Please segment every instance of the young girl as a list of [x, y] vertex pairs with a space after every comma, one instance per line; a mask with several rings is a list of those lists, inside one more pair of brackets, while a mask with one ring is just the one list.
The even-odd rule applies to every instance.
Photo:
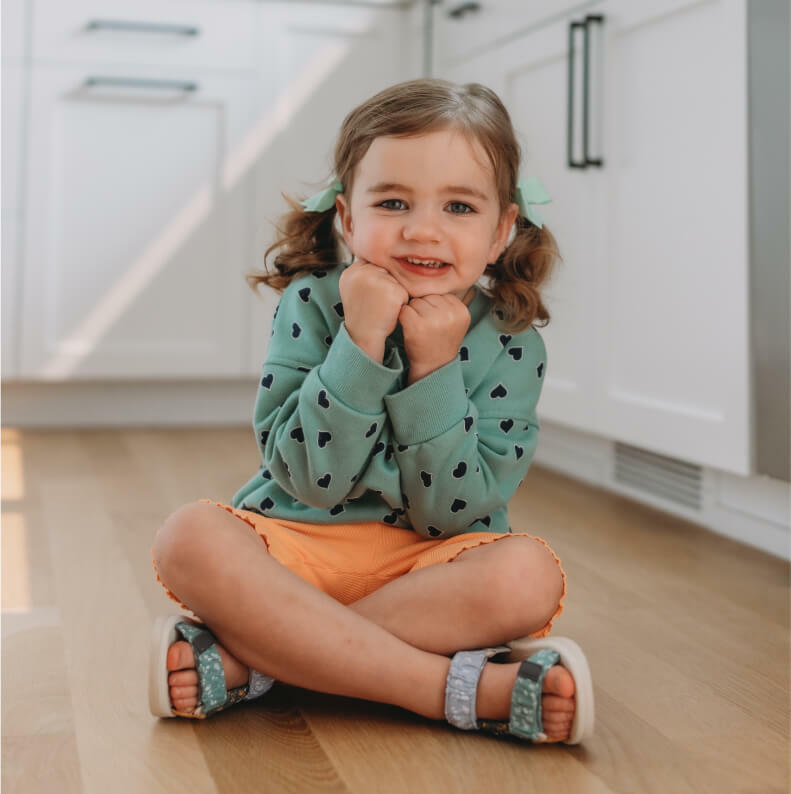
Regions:
[[[527, 473], [539, 437], [536, 409], [546, 370], [546, 351], [533, 321], [550, 319], [539, 292], [558, 253], [553, 238], [531, 205], [550, 200], [537, 179], [519, 180], [520, 150], [507, 111], [494, 93], [478, 83], [460, 86], [441, 80], [414, 80], [385, 89], [346, 116], [336, 144], [332, 185], [309, 200], [292, 204], [274, 245], [276, 273], [247, 275], [254, 290], [259, 282], [281, 292], [252, 419], [262, 465], [227, 505], [205, 499], [178, 509], [158, 531], [152, 551], [156, 573], [171, 598], [200, 618], [158, 617], [154, 629], [149, 703], [155, 716], [201, 717], [264, 694], [276, 680], [313, 690], [393, 704], [461, 728], [512, 734], [531, 741], [580, 742], [593, 731], [593, 698], [589, 668], [573, 640], [547, 637], [566, 592], [565, 573], [546, 541], [510, 526], [506, 505]], [[335, 219], [354, 261], [342, 263]]]

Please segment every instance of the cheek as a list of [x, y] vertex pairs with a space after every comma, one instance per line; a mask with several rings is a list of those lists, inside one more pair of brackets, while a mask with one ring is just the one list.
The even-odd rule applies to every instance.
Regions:
[[392, 232], [387, 225], [369, 220], [358, 225], [355, 229], [353, 237], [357, 255], [365, 257], [365, 252], [371, 255], [380, 254], [388, 249], [392, 241]]

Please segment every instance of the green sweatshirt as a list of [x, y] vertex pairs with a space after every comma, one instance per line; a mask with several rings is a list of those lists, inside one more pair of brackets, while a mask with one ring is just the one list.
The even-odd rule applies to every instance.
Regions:
[[253, 427], [263, 466], [233, 497], [232, 506], [275, 518], [321, 524], [375, 521], [414, 531], [428, 539], [448, 537], [469, 532], [510, 532], [506, 505], [526, 475], [537, 444], [539, 427], [536, 410], [546, 370], [546, 349], [539, 332], [532, 327], [511, 336], [496, 327], [491, 300], [479, 289], [469, 307], [471, 322], [455, 359], [407, 387], [408, 365], [400, 323], [386, 341], [383, 364], [372, 359], [353, 342], [346, 329], [339, 285], [343, 265], [294, 279], [284, 291], [274, 314], [271, 339], [255, 401]]

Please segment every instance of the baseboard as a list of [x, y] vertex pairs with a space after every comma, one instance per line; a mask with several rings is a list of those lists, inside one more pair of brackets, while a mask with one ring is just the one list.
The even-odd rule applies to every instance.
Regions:
[[[791, 561], [791, 490], [788, 483], [763, 476], [743, 477], [692, 465], [552, 423], [543, 420], [535, 463], [595, 486], [606, 489], [704, 526], [717, 533]], [[109, 427], [246, 426], [250, 424], [257, 388], [257, 378], [247, 380], [90, 382], [57, 383], [9, 382], [2, 383], [2, 425], [23, 428]], [[684, 504], [679, 500], [687, 492], [695, 494]]]
[[[700, 467], [616, 443], [611, 440], [574, 430], [542, 420], [539, 444], [534, 463], [595, 486], [600, 487], [704, 526], [711, 531], [791, 561], [791, 489], [788, 483], [763, 476], [741, 477], [709, 468]], [[689, 475], [674, 472], [662, 482], [664, 472], [672, 468], [684, 471], [699, 467], [699, 487], [695, 499], [689, 498], [687, 502], [697, 502], [697, 507], [681, 503], [677, 488], [670, 488], [669, 481], [688, 480], [682, 484], [688, 494], [692, 492]], [[639, 485], [640, 477], [635, 475], [632, 483], [624, 482], [623, 471], [618, 459], [624, 450], [644, 458], [643, 485]], [[658, 495], [660, 490], [666, 491], [667, 496]]]

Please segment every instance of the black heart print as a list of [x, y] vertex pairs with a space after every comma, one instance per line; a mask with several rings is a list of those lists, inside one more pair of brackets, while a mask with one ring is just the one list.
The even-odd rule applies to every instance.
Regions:
[[323, 408], [329, 408], [330, 406], [329, 400], [328, 400], [326, 391], [322, 389], [318, 395], [318, 405]]
[[269, 390], [272, 385], [274, 377], [272, 373], [269, 373], [262, 378], [261, 382], [261, 386]]
[[302, 330], [298, 323], [294, 322], [296, 323], [292, 323], [292, 337], [294, 338], [298, 338], [301, 334]]
[[385, 449], [385, 445], [383, 442], [379, 441], [375, 444], [372, 455], [375, 456], [381, 452]]
[[314, 277], [318, 279], [323, 278], [327, 275], [326, 271], [320, 270], [314, 270], [312, 274]]
[[270, 471], [266, 468], [262, 473], [262, 478], [269, 480], [272, 480], [272, 476]]
[[309, 298], [311, 291], [311, 287], [306, 287], [299, 290], [298, 293], [302, 301], [306, 303], [309, 302]]
[[503, 432], [508, 433], [513, 426], [514, 423], [512, 419], [508, 419], [506, 420], [502, 420], [499, 424], [499, 426]]
[[397, 513], [393, 512], [383, 517], [383, 522], [390, 524], [395, 524], [398, 518]]
[[469, 431], [473, 424], [474, 420], [472, 416], [465, 416], [464, 420], [465, 428], [465, 432], [469, 432]]
[[344, 512], [345, 508], [344, 508], [343, 504], [339, 504], [332, 507], [329, 511], [329, 513], [334, 516]]
[[301, 427], [297, 427], [292, 430], [290, 434], [291, 438], [296, 440], [300, 443], [304, 443], [304, 435]]
[[432, 475], [429, 473], [421, 470], [420, 475], [423, 483], [425, 487], [430, 487], [432, 482]]
[[260, 436], [260, 442], [262, 446], [265, 446], [270, 432], [269, 430], [262, 430]]
[[269, 497], [267, 497], [260, 503], [259, 508], [262, 512], [270, 509], [274, 506], [274, 501]]
[[330, 442], [332, 438], [332, 434], [327, 431], [318, 431], [318, 444], [319, 448], [325, 448], [326, 444]]
[[388, 444], [386, 448], [385, 455], [385, 462], [389, 461], [392, 457], [394, 453], [392, 445]]
[[541, 362], [537, 368], [537, 374], [540, 379], [542, 376], [544, 366], [544, 362]]
[[504, 334], [500, 335], [499, 340], [501, 343], [504, 348], [512, 338], [512, 336], [508, 334]]
[[467, 346], [461, 346], [459, 352], [459, 356], [461, 361], [469, 361], [469, 352]]
[[364, 437], [368, 438], [373, 435], [376, 431], [377, 427], [377, 423], [375, 421], [370, 427], [366, 433]]
[[331, 345], [332, 341], [332, 337], [330, 336], [326, 336], [324, 339], [325, 344], [329, 347]]
[[428, 533], [433, 537], [441, 536], [442, 532], [440, 530], [435, 527], [431, 525], [430, 524], [427, 528]]
[[464, 476], [467, 470], [467, 466], [464, 461], [460, 461], [457, 466], [452, 473], [455, 478], [460, 478]]
[[326, 473], [323, 477], [320, 478], [316, 481], [320, 488], [328, 488], [331, 481], [331, 473]]
[[454, 513], [458, 512], [466, 507], [467, 503], [465, 500], [458, 499], [454, 499], [453, 505], [452, 503], [451, 507], [451, 511]]
[[517, 445], [514, 445], [515, 452], [516, 454], [516, 458], [517, 460], [521, 458], [524, 452], [524, 450], [521, 446]]
[[344, 311], [342, 302], [337, 302], [339, 303], [334, 304], [333, 308], [338, 315], [339, 317], [344, 318]]
[[398, 451], [400, 452], [404, 452], [408, 450], [408, 446], [399, 444], [397, 444]]
[[507, 352], [515, 361], [520, 361], [522, 357], [523, 347], [516, 347], [514, 348], [509, 348]]
[[493, 399], [502, 398], [506, 397], [508, 393], [505, 387], [501, 383], [491, 391], [489, 396]]

